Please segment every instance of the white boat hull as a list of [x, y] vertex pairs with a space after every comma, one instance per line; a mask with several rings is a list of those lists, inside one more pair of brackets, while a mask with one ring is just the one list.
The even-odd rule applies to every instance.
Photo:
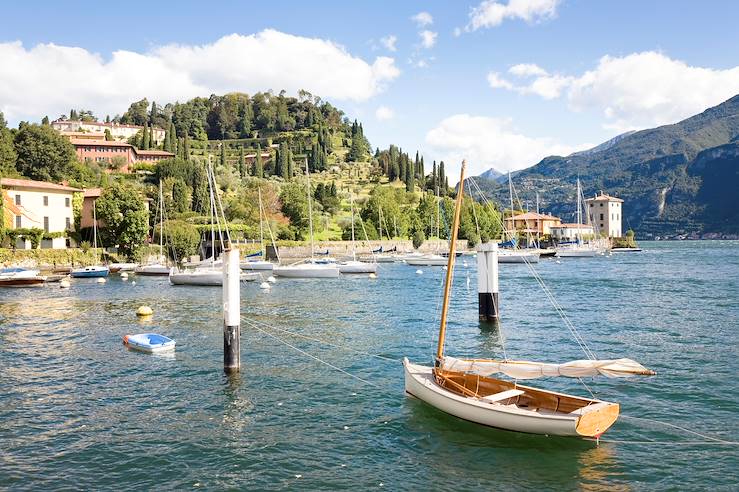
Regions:
[[[170, 273], [169, 278], [170, 282], [175, 285], [210, 286], [222, 286], [223, 276], [222, 269], [204, 269], [200, 268], [192, 271], [178, 272], [174, 272]], [[259, 273], [243, 273], [239, 276], [241, 281], [254, 281], [261, 277]]]
[[498, 257], [498, 262], [501, 263], [538, 263], [540, 258], [538, 253], [527, 252], [521, 251], [510, 251], [512, 252], [500, 251]]
[[165, 265], [157, 264], [151, 265], [143, 265], [138, 267], [134, 269], [134, 273], [138, 275], [147, 276], [168, 276], [171, 272], [171, 268]]
[[408, 265], [415, 266], [446, 266], [448, 263], [448, 258], [440, 256], [434, 255], [432, 256], [425, 256], [409, 258], [405, 260]]
[[261, 260], [257, 261], [248, 261], [240, 263], [240, 267], [242, 270], [255, 271], [272, 271], [275, 266], [273, 263], [266, 261]]
[[527, 410], [511, 405], [502, 405], [464, 397], [449, 391], [441, 387], [435, 382], [431, 367], [410, 363], [407, 358], [403, 360], [405, 377], [405, 392], [450, 415], [479, 424], [506, 430], [529, 433], [548, 435], [583, 437], [576, 431], [579, 418], [576, 414], [571, 416], [545, 414]]
[[373, 263], [364, 263], [360, 261], [349, 261], [344, 263], [340, 263], [338, 266], [341, 274], [351, 274], [372, 273], [376, 273], [377, 269], [377, 265]]
[[339, 278], [339, 268], [334, 264], [313, 264], [308, 263], [304, 264], [284, 266], [274, 266], [273, 273], [275, 276], [291, 278]]
[[585, 248], [579, 249], [571, 249], [558, 249], [556, 253], [556, 257], [594, 257], [598, 254], [598, 250]]

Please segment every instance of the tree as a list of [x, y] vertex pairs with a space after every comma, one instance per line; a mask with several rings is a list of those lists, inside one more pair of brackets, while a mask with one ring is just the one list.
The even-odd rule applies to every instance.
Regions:
[[29, 178], [44, 181], [60, 181], [66, 177], [72, 163], [75, 159], [75, 151], [68, 139], [60, 134], [49, 126], [30, 124], [22, 124], [16, 134], [14, 140], [14, 147], [17, 155], [16, 168], [23, 175]]
[[3, 113], [0, 111], [0, 176], [13, 176], [17, 174], [16, 165], [17, 153], [16, 153], [13, 141], [13, 137], [10, 131], [6, 126]]
[[127, 111], [120, 117], [120, 123], [141, 126], [147, 125], [149, 119], [148, 108], [149, 104], [147, 98], [142, 99], [142, 100], [132, 103]]
[[220, 144], [220, 163], [221, 167], [225, 167], [226, 165], [226, 145], [223, 141]]
[[258, 144], [257, 146], [255, 159], [254, 162], [254, 170], [253, 175], [259, 178], [264, 178], [264, 168], [262, 160], [262, 155], [261, 146]]
[[280, 200], [282, 204], [282, 213], [290, 220], [291, 228], [296, 238], [302, 239], [309, 228], [308, 209], [308, 205], [306, 193], [306, 184], [304, 180], [294, 180], [282, 187], [280, 195]]
[[[200, 234], [197, 228], [193, 225], [181, 220], [168, 220], [163, 224], [164, 234], [169, 246], [169, 252], [172, 259], [178, 261], [186, 258], [197, 253], [200, 240]], [[157, 239], [158, 229], [155, 230], [155, 240]]]
[[113, 141], [114, 139], [109, 129], [106, 128], [104, 133], [105, 135], [105, 140], [108, 141]]
[[287, 143], [283, 141], [280, 144], [279, 148], [278, 167], [279, 171], [278, 173], [281, 177], [287, 181], [289, 178], [289, 173], [290, 169], [289, 162], [289, 155], [290, 151]]
[[150, 146], [150, 134], [148, 126], [148, 124], [145, 124], [143, 131], [143, 135], [141, 147], [144, 150], [149, 150]]
[[448, 187], [446, 177], [445, 175], [444, 162], [440, 161], [438, 169], [437, 184], [439, 191], [439, 196], [446, 196]]
[[238, 164], [239, 174], [242, 179], [246, 177], [246, 168], [244, 152], [244, 147], [240, 145], [239, 150], [239, 157]]
[[422, 245], [426, 238], [423, 231], [422, 230], [418, 230], [413, 234], [412, 244], [414, 248], [414, 249], [418, 249]]
[[111, 244], [117, 245], [120, 253], [131, 259], [140, 247], [145, 243], [148, 232], [148, 216], [144, 203], [144, 197], [136, 187], [121, 180], [104, 189], [100, 197], [96, 202], [97, 216], [105, 226], [102, 231], [105, 239]]
[[48, 126], [50, 123], [48, 116], [44, 116], [42, 120], [41, 124], [45, 126]]

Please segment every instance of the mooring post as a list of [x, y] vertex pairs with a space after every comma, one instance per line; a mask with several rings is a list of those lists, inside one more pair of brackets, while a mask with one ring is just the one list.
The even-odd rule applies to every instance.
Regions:
[[498, 272], [498, 243], [485, 243], [479, 245], [477, 249], [478, 285], [479, 320], [497, 322], [499, 319], [499, 295]]
[[238, 373], [240, 369], [240, 279], [239, 250], [235, 248], [229, 248], [224, 251], [223, 258], [223, 308], [224, 320], [223, 331], [224, 353], [224, 372], [229, 373]]

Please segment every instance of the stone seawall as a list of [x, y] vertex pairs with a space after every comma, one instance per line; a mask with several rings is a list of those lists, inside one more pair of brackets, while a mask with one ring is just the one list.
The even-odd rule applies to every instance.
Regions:
[[[397, 247], [397, 251], [401, 253], [417, 251], [423, 253], [448, 253], [448, 241], [440, 241], [432, 240], [424, 242], [418, 250], [414, 250], [411, 240], [378, 240], [376, 241], [356, 241], [355, 245], [357, 255], [368, 255], [382, 246], [385, 252]], [[352, 241], [322, 241], [315, 244], [315, 253], [324, 253], [328, 250], [330, 256], [338, 258], [352, 255]], [[311, 256], [310, 244], [297, 246], [278, 246], [279, 258], [305, 258]], [[457, 252], [468, 250], [466, 240], [458, 240], [457, 245]]]

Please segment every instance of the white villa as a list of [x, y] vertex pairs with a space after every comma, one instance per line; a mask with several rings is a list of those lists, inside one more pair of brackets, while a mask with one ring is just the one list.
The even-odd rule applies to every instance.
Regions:
[[[109, 123], [93, 121], [89, 122], [74, 120], [59, 119], [51, 122], [51, 126], [59, 132], [70, 133], [77, 133], [81, 134], [88, 133], [103, 135], [105, 130], [109, 130], [113, 138], [119, 141], [124, 141], [136, 135], [138, 131], [142, 130], [144, 127], [140, 126], [115, 123], [111, 122]], [[163, 143], [165, 136], [165, 130], [154, 126], [153, 133], [154, 141], [157, 145]]]
[[550, 227], [551, 237], [558, 242], [574, 241], [580, 238], [592, 238], [594, 234], [594, 230], [592, 225], [571, 223], [565, 223]]
[[[2, 178], [0, 182], [2, 197], [5, 206], [3, 206], [5, 225], [10, 228], [38, 228], [50, 233], [67, 231], [74, 229], [73, 199], [74, 193], [83, 191], [82, 190], [67, 186], [46, 182], [23, 179]], [[44, 239], [41, 243], [41, 248], [63, 249], [67, 247], [67, 239], [63, 237], [49, 239]], [[31, 241], [19, 239], [16, 248], [21, 249], [31, 249]]]

